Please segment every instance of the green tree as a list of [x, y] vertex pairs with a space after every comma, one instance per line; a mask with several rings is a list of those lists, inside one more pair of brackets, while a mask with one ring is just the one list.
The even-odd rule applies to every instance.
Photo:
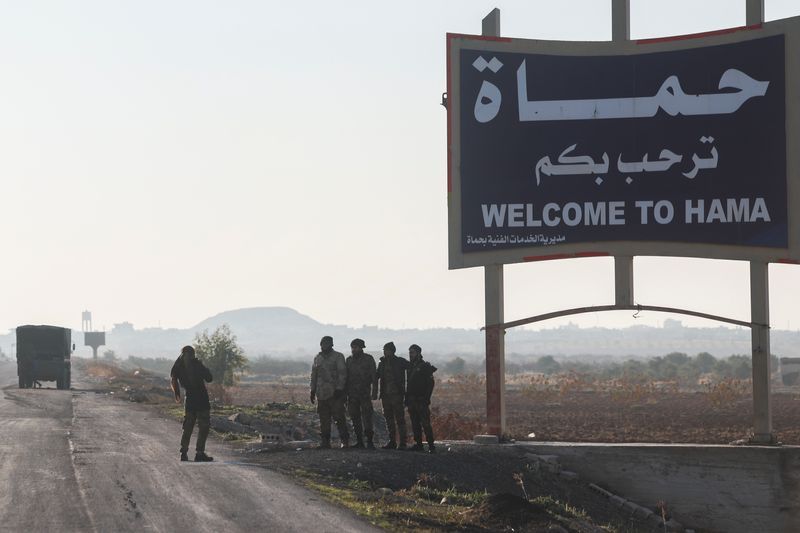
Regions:
[[674, 364], [669, 362], [665, 362], [660, 369], [660, 375], [661, 379], [668, 380], [676, 380], [679, 376], [679, 367]]
[[715, 362], [714, 368], [714, 372], [718, 378], [728, 378], [733, 377], [733, 372], [731, 364], [728, 359], [720, 359]]
[[732, 377], [739, 379], [747, 379], [751, 377], [752, 373], [751, 357], [746, 355], [733, 355], [728, 358], [732, 371]]
[[538, 371], [547, 374], [551, 374], [559, 372], [561, 369], [561, 364], [555, 360], [553, 356], [547, 355], [548, 356], [543, 356], [538, 359], [535, 366]]
[[647, 366], [643, 362], [633, 359], [629, 359], [624, 362], [622, 366], [622, 371], [625, 375], [632, 376], [643, 376], [647, 374]]
[[697, 369], [701, 373], [707, 373], [711, 372], [714, 368], [717, 361], [714, 356], [707, 352], [703, 352], [696, 355], [694, 359], [694, 364]]
[[210, 335], [207, 330], [196, 335], [194, 343], [196, 355], [210, 370], [216, 382], [224, 386], [232, 386], [238, 381], [241, 374], [248, 366], [248, 360], [243, 350], [237, 343], [237, 339], [227, 324], [223, 324]]
[[446, 363], [445, 364], [443, 369], [446, 374], [451, 375], [457, 375], [465, 373], [466, 363], [464, 359], [460, 357], [456, 357]]
[[660, 380], [676, 380], [679, 376], [679, 371], [682, 363], [689, 359], [685, 354], [674, 352], [663, 357], [658, 356], [648, 361], [648, 368], [655, 379]]
[[664, 358], [665, 362], [679, 367], [684, 365], [688, 363], [690, 359], [688, 355], [684, 353], [678, 352], [674, 352], [667, 354]]

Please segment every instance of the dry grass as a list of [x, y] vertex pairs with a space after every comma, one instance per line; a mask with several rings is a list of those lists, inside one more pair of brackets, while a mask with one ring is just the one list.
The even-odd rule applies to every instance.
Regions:
[[[511, 438], [524, 439], [534, 432], [536, 440], [551, 440], [597, 442], [676, 442], [724, 444], [747, 436], [752, 430], [751, 384], [749, 380], [700, 381], [696, 390], [682, 390], [676, 382], [651, 380], [641, 376], [627, 375], [617, 379], [602, 380], [592, 375], [573, 373], [549, 376], [539, 373], [509, 375], [506, 392], [508, 433]], [[479, 374], [452, 376], [437, 383], [432, 402], [432, 422], [437, 440], [470, 440], [474, 435], [485, 432], [485, 378]], [[308, 386], [304, 376], [293, 376], [270, 382], [245, 381], [224, 390], [210, 389], [217, 405], [253, 406], [281, 402], [311, 407], [308, 401]], [[138, 375], [103, 361], [81, 361], [82, 367], [91, 380], [104, 386], [127, 386], [147, 392], [148, 401], [162, 401], [155, 392], [156, 387], [164, 387], [166, 401], [170, 400], [167, 382], [156, 383], [145, 371]], [[773, 419], [778, 438], [786, 444], [800, 444], [800, 410], [797, 406], [799, 396], [790, 389], [773, 395]]]
[[718, 408], [729, 405], [735, 401], [744, 397], [749, 397], [752, 393], [752, 381], [729, 378], [716, 383], [708, 383], [706, 386], [706, 392], [708, 400], [711, 406]]

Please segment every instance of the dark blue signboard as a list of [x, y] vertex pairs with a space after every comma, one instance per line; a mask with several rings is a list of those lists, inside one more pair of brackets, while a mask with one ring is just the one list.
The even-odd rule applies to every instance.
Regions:
[[786, 161], [784, 40], [782, 35], [724, 45], [656, 53], [608, 56], [575, 56], [460, 50], [460, 155], [461, 223], [463, 253], [493, 249], [610, 241], [647, 241], [788, 248]]

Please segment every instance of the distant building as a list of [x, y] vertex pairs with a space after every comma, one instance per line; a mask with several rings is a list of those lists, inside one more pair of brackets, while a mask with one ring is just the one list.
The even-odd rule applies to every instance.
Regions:
[[135, 330], [133, 324], [129, 322], [122, 322], [114, 325], [111, 332], [113, 334], [129, 334], [134, 333]]

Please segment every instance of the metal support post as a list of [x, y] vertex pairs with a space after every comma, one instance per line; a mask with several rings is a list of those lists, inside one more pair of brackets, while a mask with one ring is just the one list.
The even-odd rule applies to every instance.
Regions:
[[[505, 348], [504, 339], [505, 331], [501, 326], [504, 321], [504, 288], [503, 265], [485, 265], [485, 289], [486, 389], [487, 423], [488, 433], [502, 437], [506, 430], [505, 409]], [[495, 7], [482, 21], [482, 35], [487, 36], [500, 37], [500, 10]]]
[[[633, 269], [633, 256], [615, 256], [615, 304], [621, 306], [631, 306], [634, 302]], [[624, 41], [630, 39], [630, 0], [612, 0], [612, 41]]]
[[500, 11], [498, 8], [494, 8], [482, 21], [482, 35], [487, 36], [500, 37]]
[[746, 0], [746, 25], [751, 26], [764, 23], [765, 19], [765, 0]]
[[612, 0], [612, 41], [622, 41], [630, 39], [630, 0]]
[[750, 261], [751, 319], [753, 325], [751, 330], [752, 348], [752, 370], [754, 419], [753, 423], [754, 431], [751, 441], [755, 444], [773, 444], [771, 405], [771, 386], [769, 312], [769, 287], [768, 264], [764, 262]]
[[485, 270], [485, 292], [486, 388], [487, 424], [488, 433], [500, 437], [504, 435], [506, 428], [505, 405], [505, 346], [504, 342], [505, 330], [502, 326], [504, 319], [504, 288], [503, 265], [486, 265]]
[[615, 304], [619, 306], [632, 306], [634, 303], [633, 256], [614, 256], [615, 266]]

